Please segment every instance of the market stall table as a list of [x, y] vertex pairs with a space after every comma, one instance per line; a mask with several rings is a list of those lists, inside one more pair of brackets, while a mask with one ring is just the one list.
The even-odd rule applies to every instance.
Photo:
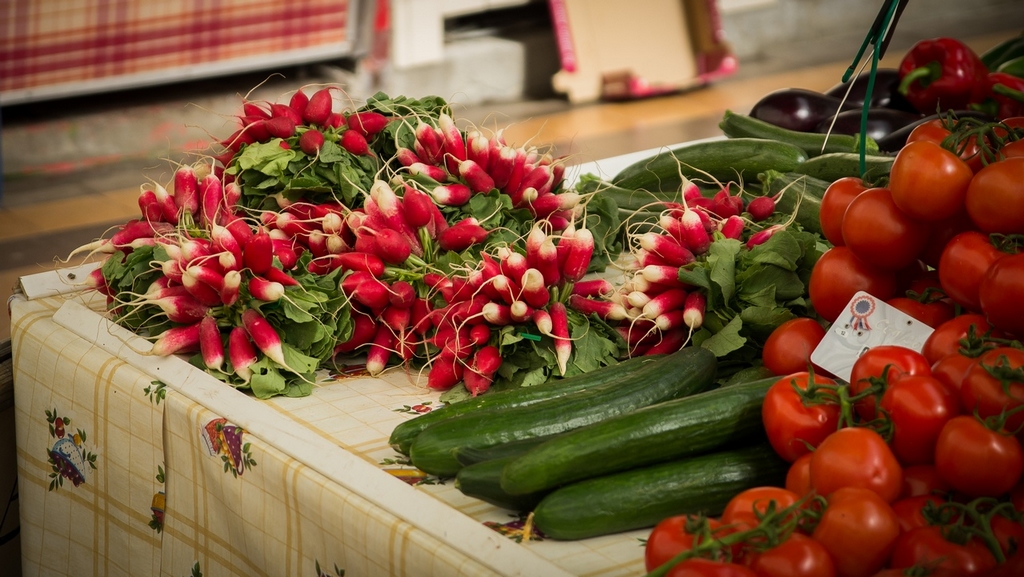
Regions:
[[[324, 373], [309, 397], [260, 400], [230, 387], [181, 358], [146, 356], [150, 342], [105, 319], [103, 295], [78, 290], [76, 279], [86, 278], [90, 265], [22, 278], [20, 291], [11, 301], [18, 465], [24, 574], [189, 576], [194, 575], [390, 575], [583, 575], [596, 577], [643, 574], [643, 530], [574, 542], [546, 540], [521, 516], [460, 494], [451, 480], [429, 477], [412, 467], [386, 443], [396, 424], [439, 405], [438, 392], [427, 389], [420, 375], [397, 367], [374, 379], [358, 367]], [[576, 172], [611, 172], [652, 151], [643, 151], [596, 164], [577, 167]]]

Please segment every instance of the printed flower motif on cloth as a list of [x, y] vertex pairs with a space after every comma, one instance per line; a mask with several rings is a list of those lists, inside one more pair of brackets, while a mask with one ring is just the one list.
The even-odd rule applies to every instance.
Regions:
[[54, 444], [47, 450], [48, 461], [53, 469], [49, 476], [51, 480], [48, 490], [52, 491], [62, 486], [65, 479], [69, 481], [76, 487], [86, 482], [87, 465], [95, 471], [97, 455], [83, 448], [87, 437], [86, 432], [79, 428], [75, 433], [70, 432], [71, 418], [59, 415], [56, 408], [45, 411], [49, 427], [50, 437]]
[[532, 519], [532, 513], [514, 515], [514, 520], [504, 523], [500, 523], [492, 521], [483, 522], [483, 525], [509, 538], [518, 543], [525, 541], [540, 541], [546, 538], [540, 530], [533, 526]]
[[236, 477], [243, 474], [245, 470], [256, 466], [256, 462], [251, 456], [249, 443], [243, 443], [244, 429], [227, 423], [227, 419], [221, 418], [210, 420], [203, 428], [202, 437], [211, 456], [219, 456], [224, 464], [224, 470]]
[[[164, 491], [160, 490], [154, 494], [151, 504], [152, 517], [148, 524], [150, 527], [158, 533], [162, 533], [166, 506], [166, 496]], [[156, 477], [157, 482], [161, 484], [165, 484], [165, 475], [162, 467], [158, 465], [158, 471]]]

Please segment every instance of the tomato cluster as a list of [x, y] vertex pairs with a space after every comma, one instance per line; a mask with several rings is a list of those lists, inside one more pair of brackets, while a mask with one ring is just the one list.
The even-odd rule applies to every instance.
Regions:
[[[1024, 123], [1024, 118], [1010, 118], [1002, 123], [986, 125], [950, 123], [941, 119], [917, 127], [894, 160], [887, 186], [871, 187], [855, 176], [836, 180], [822, 196], [820, 218], [823, 235], [833, 246], [821, 258], [811, 274], [809, 293], [814, 310], [828, 323], [836, 320], [856, 291], [866, 291], [933, 327], [954, 315], [956, 305], [966, 311], [984, 314], [994, 326], [1014, 335], [1024, 335], [1024, 254], [1019, 250], [1024, 229]], [[928, 277], [932, 285], [910, 286]]]

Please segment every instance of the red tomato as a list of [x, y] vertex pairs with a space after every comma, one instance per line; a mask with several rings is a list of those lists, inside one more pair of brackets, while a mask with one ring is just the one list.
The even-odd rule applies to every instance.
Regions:
[[881, 398], [880, 405], [891, 421], [893, 429], [889, 444], [901, 465], [919, 465], [932, 463], [936, 444], [939, 434], [947, 421], [959, 413], [959, 400], [937, 379], [928, 375], [904, 376], [890, 385]]
[[901, 491], [901, 498], [925, 495], [943, 495], [949, 492], [950, 487], [938, 474], [934, 464], [914, 465], [903, 468], [903, 485]]
[[960, 341], [968, 336], [971, 331], [977, 336], [983, 335], [993, 328], [981, 314], [964, 314], [957, 316], [938, 327], [926, 340], [921, 352], [930, 363], [934, 363], [946, 356], [957, 353], [960, 346]]
[[844, 244], [861, 260], [881, 269], [895, 271], [906, 267], [918, 259], [928, 240], [930, 229], [925, 222], [912, 218], [898, 208], [889, 189], [874, 188], [858, 195], [849, 205], [844, 217], [842, 227]]
[[980, 575], [996, 566], [996, 560], [983, 542], [977, 539], [970, 539], [966, 544], [962, 545], [946, 540], [941, 526], [915, 527], [899, 536], [895, 544], [890, 562], [891, 567], [900, 568], [925, 565], [938, 567], [954, 571], [963, 576]]
[[1000, 548], [1004, 555], [1009, 556], [1019, 550], [1024, 543], [1024, 524], [1019, 520], [1014, 520], [1007, 517], [996, 514], [990, 520], [990, 524], [993, 534], [1000, 545]]
[[955, 313], [952, 305], [947, 302], [939, 300], [928, 303], [922, 302], [919, 300], [907, 297], [895, 297], [887, 301], [888, 304], [930, 327], [934, 328], [953, 317]]
[[666, 577], [757, 577], [753, 571], [745, 566], [732, 563], [719, 562], [701, 558], [694, 558], [682, 562], [673, 567], [666, 575]]
[[[850, 395], [859, 395], [867, 390], [875, 382], [879, 380], [883, 388], [878, 394], [880, 396], [888, 386], [905, 376], [914, 375], [930, 375], [930, 363], [922, 354], [910, 348], [894, 345], [880, 345], [868, 349], [855, 361], [851, 370], [850, 383]], [[869, 421], [877, 417], [876, 396], [869, 396], [855, 402], [855, 409], [862, 419]]]
[[[971, 367], [965, 376], [960, 389], [960, 399], [966, 413], [976, 412], [983, 418], [998, 415], [1005, 410], [1009, 411], [1024, 404], [1024, 350], [1008, 347], [1000, 347], [983, 353]], [[1005, 429], [1013, 431], [1018, 430], [1024, 423], [1024, 409], [1017, 411], [1008, 417], [1005, 423]], [[998, 374], [999, 378], [991, 373], [994, 371]]]
[[765, 367], [780, 376], [808, 370], [811, 354], [825, 335], [825, 329], [815, 320], [804, 316], [786, 321], [773, 330], [765, 342], [762, 352], [762, 359]]
[[817, 494], [827, 496], [841, 488], [850, 487], [864, 488], [875, 492], [888, 504], [899, 498], [902, 487], [902, 468], [886, 441], [875, 430], [855, 427], [841, 429], [828, 436], [813, 453], [810, 465], [811, 484]]
[[749, 527], [756, 527], [767, 510], [770, 504], [774, 502], [774, 510], [779, 511], [792, 505], [800, 499], [799, 495], [787, 489], [769, 486], [762, 486], [743, 490], [731, 498], [724, 509], [720, 518], [721, 522], [726, 525], [745, 525]]
[[715, 519], [702, 517], [695, 515], [677, 515], [668, 517], [659, 522], [652, 530], [646, 542], [645, 549], [645, 564], [647, 571], [651, 571], [667, 562], [678, 554], [692, 549], [694, 545], [700, 543], [700, 536], [705, 522], [712, 535], [724, 534], [730, 531], [722, 530], [722, 523]]
[[921, 140], [907, 143], [899, 152], [891, 168], [889, 187], [892, 192], [892, 201], [910, 218], [925, 221], [936, 221], [949, 218], [963, 211], [965, 198], [974, 173], [970, 167], [954, 153], [933, 142]]
[[[923, 123], [914, 128], [908, 137], [907, 142], [926, 141], [941, 145], [952, 133], [946, 126], [946, 121], [942, 119], [935, 119]], [[946, 149], [952, 150], [971, 168], [973, 172], [977, 172], [984, 165], [977, 142], [976, 137], [972, 136], [960, 143], [951, 143], [951, 147]]]
[[945, 356], [932, 365], [932, 375], [940, 381], [949, 391], [955, 395], [958, 400], [961, 399], [961, 386], [967, 373], [977, 360], [958, 353]]
[[[811, 375], [805, 371], [781, 378], [769, 388], [762, 405], [762, 420], [770, 443], [779, 456], [791, 463], [809, 451], [808, 445], [816, 447], [828, 436], [837, 430], [841, 410], [838, 402], [827, 402], [805, 403], [802, 396], [797, 390], [806, 391], [811, 381]], [[817, 384], [834, 385], [835, 381], [815, 373], [813, 382]], [[831, 391], [821, 391], [828, 398], [835, 394]]]
[[832, 577], [837, 574], [830, 554], [821, 543], [808, 536], [794, 532], [784, 541], [774, 548], [752, 555], [749, 565], [759, 577]]
[[900, 499], [892, 504], [892, 508], [898, 518], [901, 532], [905, 532], [914, 528], [927, 526], [930, 524], [923, 514], [924, 508], [930, 504], [934, 507], [941, 505], [945, 500], [936, 495], [917, 495], [919, 496], [905, 497]]
[[972, 311], [981, 311], [979, 293], [982, 279], [992, 264], [1007, 255], [992, 245], [988, 234], [974, 231], [968, 231], [959, 234], [949, 241], [942, 253], [938, 267], [940, 283], [945, 294], [956, 303]]
[[1004, 158], [1019, 157], [1024, 157], [1024, 140], [1017, 140], [1004, 145], [1000, 150], [1000, 152]]
[[842, 231], [842, 224], [845, 213], [851, 201], [857, 196], [869, 189], [859, 177], [844, 177], [833, 182], [826, 190], [822, 196], [820, 210], [820, 220], [823, 236], [834, 246], [843, 246]]
[[791, 464], [786, 477], [785, 484], [785, 488], [802, 497], [812, 492], [810, 480], [810, 461], [813, 453], [808, 452], [798, 458]]
[[837, 575], [844, 577], [868, 577], [883, 567], [899, 534], [898, 520], [888, 503], [871, 490], [854, 487], [847, 487], [838, 490], [828, 497], [828, 504], [811, 536], [828, 550], [836, 566]]
[[966, 214], [962, 213], [948, 219], [931, 223], [929, 238], [920, 255], [920, 260], [930, 267], [936, 268], [940, 265], [941, 256], [947, 244], [960, 233], [976, 229]]
[[980, 283], [979, 292], [980, 309], [995, 327], [1024, 339], [1024, 252], [999, 259], [989, 267]]
[[966, 195], [966, 209], [971, 219], [980, 230], [987, 233], [1024, 234], [1024, 157], [1013, 157], [990, 164], [977, 173], [971, 182]]
[[864, 291], [883, 301], [894, 296], [896, 282], [894, 274], [890, 271], [885, 271], [858, 259], [848, 247], [838, 246], [827, 250], [819, 259], [813, 268], [809, 283], [809, 295], [813, 308], [824, 319], [829, 322], [834, 322], [844, 310], [857, 291]]
[[1012, 489], [1020, 480], [1024, 467], [1024, 452], [1019, 441], [1004, 430], [992, 431], [972, 415], [960, 415], [948, 421], [940, 434], [935, 450], [935, 463], [938, 473], [954, 489], [972, 497], [998, 497]]

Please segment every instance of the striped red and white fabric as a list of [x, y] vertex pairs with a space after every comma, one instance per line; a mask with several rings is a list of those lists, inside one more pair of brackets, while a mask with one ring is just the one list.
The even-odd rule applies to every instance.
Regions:
[[220, 73], [262, 69], [281, 64], [345, 56], [351, 48], [354, 31], [353, 3], [347, 0], [51, 0], [5, 0], [0, 3], [0, 97], [7, 103], [53, 92], [75, 93], [94, 92], [107, 88], [159, 83]]

